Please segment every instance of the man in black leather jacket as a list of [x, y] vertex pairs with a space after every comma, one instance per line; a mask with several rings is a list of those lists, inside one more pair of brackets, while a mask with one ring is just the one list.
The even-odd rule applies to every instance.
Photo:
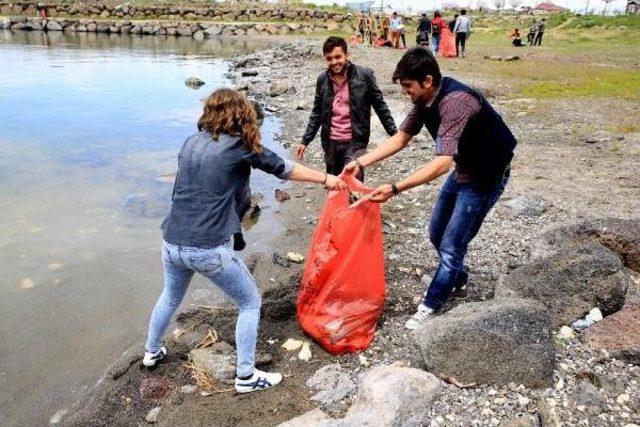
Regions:
[[[364, 154], [369, 141], [371, 109], [372, 106], [389, 136], [396, 134], [397, 128], [382, 93], [378, 87], [372, 70], [355, 65], [348, 60], [346, 40], [338, 37], [328, 37], [323, 46], [323, 53], [329, 69], [318, 77], [313, 109], [301, 143], [296, 146], [295, 151], [297, 159], [302, 159], [307, 146], [315, 137], [321, 126], [321, 135], [322, 147], [325, 154], [326, 172], [332, 174], [340, 174], [346, 163]], [[362, 180], [364, 176], [361, 172], [357, 177]]]

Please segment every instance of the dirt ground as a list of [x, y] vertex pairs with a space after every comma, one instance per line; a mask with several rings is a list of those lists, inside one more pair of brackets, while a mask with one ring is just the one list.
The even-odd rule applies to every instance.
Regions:
[[[607, 217], [640, 218], [640, 177], [637, 172], [640, 155], [640, 129], [632, 127], [630, 132], [620, 132], [621, 127], [637, 120], [640, 108], [636, 100], [600, 97], [552, 98], [531, 98], [520, 95], [518, 76], [505, 77], [512, 64], [507, 62], [488, 63], [484, 55], [512, 54], [510, 47], [475, 47], [471, 39], [467, 59], [440, 61], [444, 74], [453, 76], [483, 91], [502, 114], [519, 141], [509, 187], [471, 246], [468, 261], [472, 276], [469, 302], [491, 298], [497, 278], [528, 258], [530, 241], [546, 229], [586, 219]], [[231, 390], [202, 397], [200, 393], [180, 394], [179, 387], [194, 383], [184, 365], [188, 349], [175, 342], [169, 342], [170, 359], [152, 373], [139, 369], [139, 351], [128, 352], [119, 363], [126, 368], [110, 369], [102, 382], [62, 420], [64, 425], [140, 425], [150, 408], [162, 406], [158, 426], [275, 425], [316, 407], [304, 382], [320, 367], [337, 360], [357, 377], [363, 368], [354, 354], [335, 358], [312, 344], [313, 359], [306, 363], [280, 347], [287, 338], [306, 339], [295, 320], [295, 299], [302, 266], [280, 267], [265, 256], [247, 260], [263, 289], [264, 308], [258, 351], [271, 354], [273, 360], [268, 369], [281, 371], [286, 376], [282, 386], [266, 392], [240, 396]], [[424, 289], [419, 276], [423, 273], [431, 273], [437, 262], [435, 252], [429, 245], [425, 229], [441, 180], [395, 198], [382, 207], [385, 224], [394, 226], [385, 236], [388, 300], [374, 343], [364, 354], [374, 364], [411, 359], [407, 336], [402, 327]], [[283, 79], [296, 85], [297, 94], [262, 100], [276, 106], [283, 125], [280, 141], [287, 146], [298, 142], [309, 115], [308, 109], [296, 110], [292, 106], [300, 100], [312, 101], [316, 75], [325, 68], [318, 54], [316, 59], [274, 63], [255, 84]], [[325, 194], [322, 189], [304, 184], [292, 184], [291, 197], [279, 213], [288, 230], [274, 240], [275, 251], [305, 253]], [[373, 68], [397, 123], [401, 122], [410, 105], [390, 79], [394, 66], [404, 51], [357, 46], [352, 53], [353, 62]], [[421, 135], [397, 156], [371, 168], [368, 172], [367, 184], [374, 186], [398, 180], [433, 157], [433, 141]], [[203, 308], [180, 316], [178, 326], [203, 333], [213, 327], [224, 341], [233, 342], [234, 311], [223, 308]], [[512, 216], [502, 202], [522, 195], [539, 197], [548, 203], [548, 209], [537, 217]], [[164, 377], [170, 382], [171, 391], [162, 399], [143, 399], [139, 392], [140, 381], [149, 376]], [[544, 67], [557, 53], [554, 48], [544, 48], [526, 51], [517, 67]], [[322, 168], [320, 145], [316, 139], [308, 151], [306, 163], [315, 168]], [[373, 117], [372, 144], [383, 141], [384, 133], [378, 119]], [[313, 44], [319, 50], [320, 41], [316, 39], [296, 39]], [[597, 143], [586, 142], [595, 135], [604, 135]], [[451, 308], [462, 301], [454, 300], [446, 308]], [[122, 374], [114, 380], [114, 372]]]

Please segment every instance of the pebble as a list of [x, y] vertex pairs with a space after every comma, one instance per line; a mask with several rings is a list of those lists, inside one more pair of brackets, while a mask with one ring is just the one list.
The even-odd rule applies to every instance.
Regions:
[[145, 421], [152, 424], [157, 423], [158, 419], [160, 413], [162, 408], [160, 407], [155, 407], [148, 412], [145, 418]]

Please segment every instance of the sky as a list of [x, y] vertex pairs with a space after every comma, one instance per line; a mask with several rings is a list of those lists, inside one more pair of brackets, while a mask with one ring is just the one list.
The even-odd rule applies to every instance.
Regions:
[[[442, 4], [448, 5], [451, 4], [463, 7], [476, 7], [480, 4], [484, 4], [492, 9], [494, 0], [401, 0], [383, 0], [385, 5], [388, 5], [397, 10], [406, 10], [409, 6], [412, 11], [433, 10], [437, 8], [442, 8]], [[586, 6], [588, 1], [589, 5], [589, 10], [593, 9], [597, 12], [601, 12], [605, 4], [603, 0], [553, 0], [551, 1], [560, 6], [565, 7], [578, 12], [584, 12]], [[617, 10], [624, 11], [626, 4], [626, 0], [613, 0], [607, 9], [612, 11]], [[320, 5], [337, 3], [338, 4], [345, 4], [347, 0], [311, 0], [316, 4]], [[521, 0], [522, 6], [534, 6], [546, 0]], [[510, 7], [509, 0], [506, 0], [507, 7]], [[363, 0], [348, 0], [358, 2]], [[377, 6], [381, 0], [376, 0]]]

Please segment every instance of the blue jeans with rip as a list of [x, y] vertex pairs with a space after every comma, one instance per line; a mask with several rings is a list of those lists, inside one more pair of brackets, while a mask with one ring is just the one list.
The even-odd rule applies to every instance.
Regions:
[[162, 257], [164, 272], [164, 288], [152, 312], [145, 350], [149, 352], [156, 352], [160, 347], [166, 331], [172, 318], [185, 295], [194, 273], [199, 273], [206, 277], [235, 301], [239, 308], [239, 313], [235, 331], [237, 352], [237, 375], [243, 377], [252, 375], [254, 371], [256, 346], [261, 303], [261, 297], [256, 282], [242, 260], [233, 253], [231, 240], [222, 245], [208, 249], [174, 245], [164, 241], [162, 248]]
[[480, 191], [473, 183], [460, 184], [456, 182], [456, 172], [450, 174], [442, 188], [434, 207], [429, 227], [430, 240], [440, 256], [440, 260], [424, 300], [425, 305], [435, 310], [439, 310], [447, 300], [454, 288], [464, 286], [468, 278], [468, 274], [464, 267], [464, 260], [466, 256], [468, 245], [478, 232], [486, 216], [503, 192], [509, 178], [508, 172], [499, 184], [489, 192]]

